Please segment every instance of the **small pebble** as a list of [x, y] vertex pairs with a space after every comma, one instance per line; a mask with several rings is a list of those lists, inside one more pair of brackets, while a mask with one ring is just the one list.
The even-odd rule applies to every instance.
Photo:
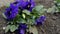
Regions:
[[4, 31], [6, 27], [3, 27], [3, 29]]

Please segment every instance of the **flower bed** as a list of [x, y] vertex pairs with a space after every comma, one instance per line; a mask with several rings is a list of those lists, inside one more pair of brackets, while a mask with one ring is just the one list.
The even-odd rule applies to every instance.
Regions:
[[[35, 6], [35, 8], [33, 8], [33, 11], [31, 7], [27, 7], [27, 6], [20, 5], [20, 3], [16, 5], [15, 5], [16, 3], [14, 2], [14, 3], [11, 3], [11, 5], [9, 7], [7, 7], [6, 12], [3, 14], [4, 18], [7, 20], [8, 24], [7, 25], [8, 25], [8, 27], [6, 27], [6, 29], [8, 28], [8, 30], [7, 31], [9, 31], [10, 30], [10, 32], [13, 32], [16, 31], [17, 29], [18, 33], [21, 33], [24, 34], [24, 31], [26, 34], [27, 30], [26, 29], [28, 29], [29, 30], [29, 27], [31, 27], [35, 25], [35, 26], [40, 26], [44, 24], [43, 21], [45, 21], [45, 17], [44, 14], [46, 10], [45, 10], [45, 8], [44, 9], [42, 5]], [[48, 13], [52, 13], [52, 14], [59, 11], [54, 9], [59, 9], [54, 6], [52, 8], [50, 8], [47, 10]], [[35, 21], [34, 23], [31, 21], [31, 23], [29, 23], [30, 22], [30, 20], [29, 20], [29, 22], [26, 22], [26, 21], [28, 21], [26, 18], [26, 15], [27, 17], [33, 20], [33, 18], [36, 18], [34, 19]], [[23, 20], [19, 20], [20, 17], [21, 17]], [[33, 18], [31, 18], [31, 16], [35, 16]], [[31, 4], [28, 4], [28, 6]], [[19, 8], [19, 11], [18, 11], [18, 8]], [[16, 17], [16, 15], [18, 16]], [[26, 19], [26, 21], [24, 21]], [[21, 23], [19, 23], [21, 21]], [[24, 4], [25, 2], [23, 3]], [[17, 7], [20, 6], [20, 7]], [[41, 12], [40, 12], [41, 9]], [[39, 16], [40, 16], [40, 19]], [[18, 28], [18, 29], [15, 28]], [[5, 30], [6, 33], [6, 30]], [[17, 8], [15, 9], [15, 8]], [[49, 12], [49, 11], [51, 11]], [[56, 11], [54, 12], [54, 11]], [[18, 15], [18, 14], [20, 14]], [[36, 14], [38, 14], [36, 15]], [[17, 18], [15, 19], [15, 18]], [[37, 22], [35, 23], [35, 22]], [[18, 25], [16, 26], [16, 25]], [[27, 27], [27, 26], [29, 26]], [[15, 27], [13, 28], [13, 27]], [[23, 2], [23, 1], [22, 1]], [[27, 7], [27, 8], [26, 7]], [[22, 12], [21, 12], [22, 11]], [[32, 11], [32, 12], [31, 12]], [[35, 11], [35, 12], [34, 11]], [[37, 11], [37, 12], [36, 11]], [[36, 12], [36, 13], [35, 12]], [[21, 14], [22, 13], [22, 14]], [[19, 16], [20, 15], [20, 16]], [[28, 17], [29, 16], [29, 17]], [[18, 20], [19, 20], [19, 21]], [[24, 22], [23, 21], [24, 21]], [[26, 23], [25, 22], [26, 22]], [[23, 33], [22, 32], [23, 32]]]

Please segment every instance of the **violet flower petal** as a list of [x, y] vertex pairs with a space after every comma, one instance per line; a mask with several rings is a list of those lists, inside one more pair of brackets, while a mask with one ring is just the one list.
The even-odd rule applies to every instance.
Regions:
[[42, 25], [46, 18], [46, 16], [39, 16], [41, 17], [36, 20], [36, 25]]

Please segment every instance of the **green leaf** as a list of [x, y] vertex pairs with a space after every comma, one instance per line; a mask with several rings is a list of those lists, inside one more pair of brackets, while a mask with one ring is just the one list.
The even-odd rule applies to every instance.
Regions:
[[9, 7], [10, 5], [10, 3], [7, 3], [6, 7]]
[[25, 20], [26, 15], [25, 17], [25, 14], [22, 14], [22, 15]]
[[33, 19], [32, 18], [30, 22], [32, 26], [33, 25], [35, 24], [35, 20]]
[[32, 19], [35, 19], [36, 17], [37, 16], [32, 16]]
[[43, 6], [44, 5], [38, 5], [33, 9], [33, 13], [37, 16], [40, 16], [44, 14], [46, 10]]
[[36, 27], [34, 26], [32, 27], [30, 27], [29, 30], [31, 32], [34, 34], [38, 34], [38, 31]]
[[13, 21], [14, 23], [18, 21], [20, 21], [21, 16], [18, 14], [14, 19]]
[[30, 15], [30, 11], [26, 10], [23, 10], [23, 14], [24, 13], [28, 15]]
[[12, 25], [10, 27], [10, 31], [13, 32], [18, 28], [18, 26]]
[[20, 23], [26, 23], [26, 20], [22, 18], [21, 18], [17, 21], [18, 25]]
[[3, 12], [2, 15], [6, 20], [7, 18]]
[[35, 8], [36, 11], [41, 11], [39, 10], [43, 9], [43, 5], [37, 5]]
[[47, 11], [47, 13], [50, 13], [59, 12], [58, 8], [56, 6], [52, 6], [52, 8], [49, 8]]
[[22, 18], [20, 19], [20, 23], [26, 23], [26, 20]]
[[13, 24], [15, 23], [11, 22], [9, 23]]
[[56, 4], [59, 6], [60, 6], [60, 3]]
[[58, 4], [59, 2], [60, 4], [60, 0], [56, 0]]
[[38, 17], [39, 15], [40, 14], [36, 12], [38, 11], [34, 10], [33, 11], [31, 15], [32, 16]]
[[60, 9], [60, 3], [57, 3], [58, 6], [57, 6], [60, 11], [59, 7]]
[[27, 22], [26, 24], [33, 25], [35, 23], [35, 19], [29, 19], [28, 17]]
[[5, 30], [5, 33], [9, 31], [10, 27], [10, 25], [8, 25]]

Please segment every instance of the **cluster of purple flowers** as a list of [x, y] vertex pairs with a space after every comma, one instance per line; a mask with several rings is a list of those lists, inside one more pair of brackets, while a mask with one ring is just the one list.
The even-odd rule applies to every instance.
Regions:
[[18, 6], [16, 6], [12, 4], [10, 4], [10, 7], [6, 8], [6, 10], [5, 14], [8, 20], [13, 20], [11, 19], [15, 18], [18, 13]]
[[[16, 0], [16, 2], [11, 3], [9, 7], [7, 8], [6, 9], [5, 16], [6, 16], [8, 20], [12, 20], [16, 17], [19, 12], [18, 13], [19, 10], [17, 9], [22, 9], [22, 10], [26, 9], [30, 11], [31, 12], [35, 5], [35, 2], [32, 0], [26, 0], [28, 1], [22, 0]], [[27, 25], [25, 24], [20, 24], [19, 27], [19, 34], [24, 34], [26, 29], [27, 29]], [[41, 25], [43, 21], [44, 21], [46, 17], [44, 16], [42, 16], [36, 20], [36, 24], [39, 25]]]
[[26, 9], [30, 11], [32, 11], [33, 7], [34, 9], [35, 3], [33, 0], [26, 0], [28, 1], [22, 0], [15, 0], [17, 1], [10, 4], [10, 5], [6, 10], [5, 14], [8, 20], [13, 20], [11, 19], [15, 18], [18, 13], [18, 9], [22, 9], [22, 10]]
[[[34, 7], [35, 6], [35, 2], [32, 0], [26, 0], [28, 1], [22, 0], [17, 0], [14, 2], [9, 4], [11, 5], [7, 8], [6, 7], [6, 12], [4, 13], [8, 20], [13, 20], [16, 16], [18, 13], [18, 9], [22, 9], [22, 10], [26, 9], [30, 11], [32, 11], [32, 10]], [[24, 34], [27, 27], [25, 24], [20, 24], [19, 29], [19, 34]]]

